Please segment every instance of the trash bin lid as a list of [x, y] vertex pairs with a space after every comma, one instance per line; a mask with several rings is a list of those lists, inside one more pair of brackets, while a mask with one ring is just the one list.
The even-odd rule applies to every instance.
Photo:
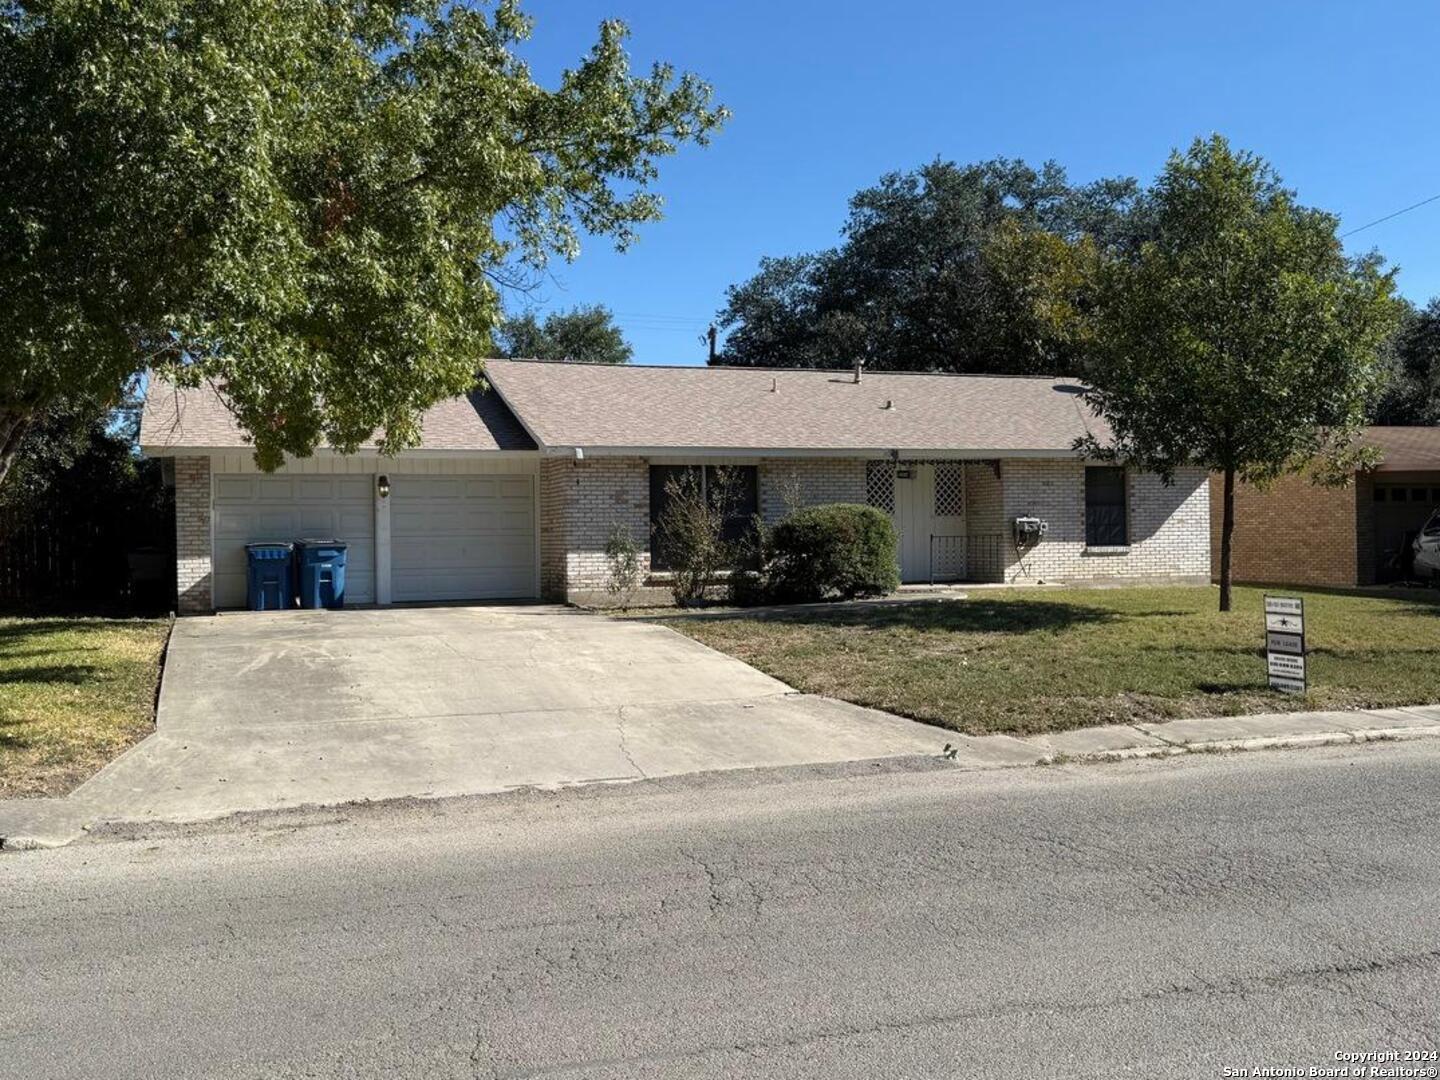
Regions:
[[290, 541], [275, 541], [271, 542], [252, 542], [245, 545], [247, 551], [257, 553], [273, 552], [287, 554], [292, 551], [293, 545]]
[[346, 547], [346, 542], [331, 538], [303, 538], [295, 542], [308, 547]]

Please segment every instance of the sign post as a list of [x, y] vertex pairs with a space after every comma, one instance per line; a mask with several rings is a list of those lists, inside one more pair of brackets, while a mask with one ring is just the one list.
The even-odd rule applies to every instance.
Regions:
[[1267, 668], [1270, 688], [1286, 692], [1305, 694], [1307, 688], [1307, 673], [1303, 600], [1299, 598], [1267, 596], [1264, 599]]

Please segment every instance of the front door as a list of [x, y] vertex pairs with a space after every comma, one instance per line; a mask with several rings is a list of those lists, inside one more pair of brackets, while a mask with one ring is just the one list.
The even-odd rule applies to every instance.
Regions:
[[934, 465], [918, 463], [901, 463], [896, 469], [895, 492], [896, 520], [899, 537], [901, 579], [905, 582], [924, 582], [930, 580], [930, 552], [931, 516], [934, 487]]
[[901, 463], [895, 473], [895, 521], [899, 536], [900, 571], [903, 582], [924, 582], [961, 579], [965, 572], [965, 519], [963, 473], [960, 463]]

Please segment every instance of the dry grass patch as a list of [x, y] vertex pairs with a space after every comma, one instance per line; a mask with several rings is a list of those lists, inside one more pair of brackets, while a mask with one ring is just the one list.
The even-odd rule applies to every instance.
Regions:
[[806, 692], [828, 695], [971, 733], [1037, 733], [1101, 724], [1193, 716], [1313, 709], [1382, 707], [1440, 702], [1440, 595], [1430, 592], [1366, 594], [1282, 590], [1305, 597], [1312, 691], [1303, 697], [1272, 693], [1266, 686], [1261, 589], [1237, 589], [1234, 612], [1219, 614], [1213, 588], [978, 590], [965, 599], [783, 611], [668, 616], [666, 624], [715, 648], [725, 651]]
[[169, 620], [116, 620], [93, 618], [0, 618], [0, 798], [63, 795], [153, 729], [154, 698]]

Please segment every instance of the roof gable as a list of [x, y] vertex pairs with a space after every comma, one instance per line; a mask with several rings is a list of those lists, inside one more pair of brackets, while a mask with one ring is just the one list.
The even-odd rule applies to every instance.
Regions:
[[[140, 427], [140, 447], [150, 455], [170, 455], [185, 450], [215, 450], [248, 448], [252, 445], [228, 408], [220, 392], [208, 384], [197, 388], [180, 388], [152, 377], [147, 391]], [[469, 395], [443, 400], [422, 414], [420, 449], [430, 451], [535, 451], [536, 445], [496, 393], [479, 389]], [[377, 449], [373, 440], [364, 444], [364, 449]]]

